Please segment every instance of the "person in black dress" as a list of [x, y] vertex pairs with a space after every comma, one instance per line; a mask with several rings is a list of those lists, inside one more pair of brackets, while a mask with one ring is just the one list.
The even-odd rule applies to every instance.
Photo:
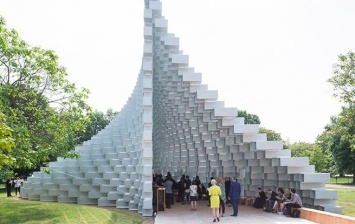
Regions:
[[259, 208], [263, 208], [264, 205], [267, 198], [267, 197], [264, 191], [261, 190], [261, 188], [258, 188], [258, 195], [259, 195], [255, 200], [253, 204], [253, 207], [259, 209]]

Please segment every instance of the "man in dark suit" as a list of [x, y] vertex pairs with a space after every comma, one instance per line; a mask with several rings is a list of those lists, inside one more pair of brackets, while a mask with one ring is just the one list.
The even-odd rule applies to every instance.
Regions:
[[238, 214], [238, 204], [240, 196], [241, 190], [240, 184], [237, 182], [237, 178], [235, 177], [233, 177], [232, 180], [230, 187], [229, 196], [229, 200], [231, 201], [233, 208], [234, 213], [230, 216], [237, 216]]

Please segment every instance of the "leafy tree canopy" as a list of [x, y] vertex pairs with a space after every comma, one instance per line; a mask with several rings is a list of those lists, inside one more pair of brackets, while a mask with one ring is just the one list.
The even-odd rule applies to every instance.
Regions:
[[96, 111], [90, 114], [89, 117], [90, 121], [86, 124], [85, 129], [85, 131], [79, 131], [78, 133], [78, 137], [79, 143], [89, 140], [101, 130], [107, 125], [108, 125], [113, 118], [119, 113], [112, 110], [113, 109], [108, 109], [106, 113], [106, 114], [102, 112]]
[[329, 167], [331, 167], [332, 161], [332, 159], [329, 154], [323, 152], [321, 147], [317, 144], [316, 143], [296, 142], [298, 143], [293, 143], [288, 146], [291, 150], [291, 155], [294, 157], [308, 157], [309, 159], [310, 164], [315, 165], [315, 171], [318, 172], [330, 172]]
[[338, 63], [333, 65], [333, 70], [334, 76], [328, 80], [334, 87], [334, 96], [339, 98], [343, 102], [350, 105], [354, 104], [355, 100], [355, 53], [351, 52], [347, 52], [349, 53], [345, 55], [338, 55]]
[[4, 114], [0, 112], [0, 171], [7, 168], [7, 166], [13, 164], [14, 160], [10, 153], [14, 145], [14, 140], [12, 137], [12, 130], [6, 125], [5, 121], [5, 116]]
[[58, 64], [58, 57], [53, 51], [31, 46], [21, 39], [15, 30], [7, 28], [4, 18], [0, 17], [0, 102], [3, 106], [3, 112], [7, 117], [6, 123], [13, 131], [13, 137], [15, 141], [15, 147], [11, 152], [11, 156], [17, 159], [13, 166], [15, 168], [34, 168], [45, 165], [49, 161], [55, 160], [58, 156], [65, 157], [69, 155], [78, 156], [71, 151], [78, 143], [77, 132], [84, 129], [88, 120], [87, 115], [91, 110], [85, 101], [88, 97], [89, 91], [86, 89], [77, 90], [75, 84], [68, 82], [66, 69]]
[[238, 112], [237, 116], [240, 117], [244, 117], [245, 120], [244, 121], [245, 124], [259, 124], [261, 123], [259, 117], [256, 115], [247, 113], [247, 111], [242, 110], [238, 110]]
[[334, 76], [328, 80], [334, 87], [334, 96], [339, 98], [341, 102], [345, 103], [339, 115], [331, 118], [331, 122], [325, 127], [325, 131], [318, 137], [318, 141], [323, 150], [332, 154], [337, 171], [341, 174], [345, 173], [354, 174], [353, 181], [355, 184], [355, 166], [353, 165], [355, 162], [355, 91], [355, 55], [353, 52], [349, 52], [345, 55], [339, 55], [338, 62], [334, 66]]
[[[355, 108], [343, 107], [343, 109], [337, 117], [331, 117], [331, 123], [326, 126], [324, 131], [317, 139], [319, 144], [325, 152], [330, 152], [334, 161], [336, 169], [339, 174], [355, 174], [355, 165], [354, 167], [355, 159], [354, 141], [355, 137]], [[353, 181], [355, 184], [355, 176]]]

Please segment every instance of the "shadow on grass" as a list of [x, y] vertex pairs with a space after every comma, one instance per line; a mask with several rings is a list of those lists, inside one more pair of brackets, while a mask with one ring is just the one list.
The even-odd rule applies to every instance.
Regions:
[[56, 216], [60, 220], [60, 215], [50, 209], [47, 209], [42, 206], [39, 206], [35, 204], [24, 201], [19, 202], [17, 199], [13, 199], [9, 198], [10, 199], [1, 199], [6, 201], [4, 203], [0, 203], [2, 205], [1, 220], [2, 223], [27, 223], [25, 222], [39, 223], [44, 220], [55, 220]]

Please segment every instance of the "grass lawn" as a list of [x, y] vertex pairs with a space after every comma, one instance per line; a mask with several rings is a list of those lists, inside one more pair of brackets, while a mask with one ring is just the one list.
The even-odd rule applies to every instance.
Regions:
[[[335, 190], [338, 192], [338, 196], [336, 204], [342, 207], [342, 211], [343, 215], [354, 217], [355, 217], [355, 189], [341, 188], [337, 188], [335, 189], [333, 188]], [[332, 189], [332, 188], [328, 188], [328, 189]]]
[[[0, 223], [8, 223], [45, 224], [49, 223], [64, 224], [75, 224], [80, 223], [91, 224], [115, 224], [119, 223], [126, 224], [141, 224], [145, 219], [138, 214], [133, 216], [127, 209], [127, 212], [119, 212], [112, 208], [108, 209], [94, 206], [81, 205], [65, 203], [32, 201], [26, 200], [20, 200], [14, 197], [8, 199], [6, 196], [6, 189], [2, 188], [0, 190], [0, 198], [1, 216]], [[11, 194], [14, 196], [14, 192]]]
[[353, 177], [342, 177], [334, 178], [336, 177], [331, 177], [329, 182], [327, 183], [332, 184], [346, 184], [355, 185], [353, 184], [352, 183]]

